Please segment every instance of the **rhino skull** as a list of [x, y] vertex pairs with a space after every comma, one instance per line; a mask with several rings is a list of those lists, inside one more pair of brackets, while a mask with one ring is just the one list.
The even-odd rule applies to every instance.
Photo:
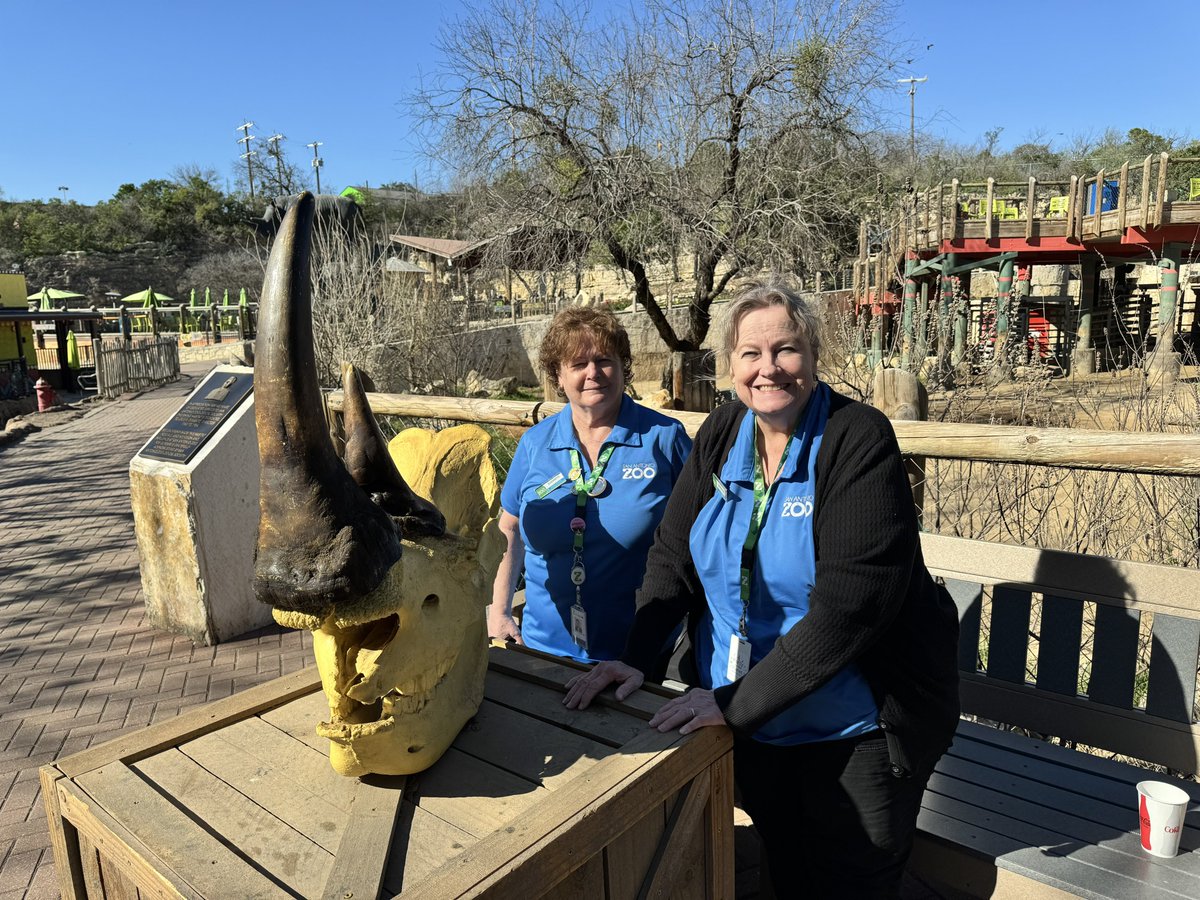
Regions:
[[[344, 463], [338, 458], [326, 429], [313, 355], [309, 258], [313, 203], [307, 194], [287, 213], [271, 253], [261, 298], [255, 379], [256, 419], [261, 467], [260, 518], [255, 567], [256, 596], [273, 607], [275, 619], [285, 626], [311, 628], [318, 667], [331, 716], [316, 731], [331, 741], [331, 763], [341, 774], [410, 774], [435, 763], [481, 704], [487, 645], [485, 613], [489, 590], [485, 563], [491, 565], [494, 522], [448, 523], [434, 504], [413, 492], [397, 470], [367, 404], [361, 381], [351, 367], [343, 372], [347, 440]], [[469, 454], [477, 478], [493, 481], [485, 433], [473, 426], [463, 426]]]

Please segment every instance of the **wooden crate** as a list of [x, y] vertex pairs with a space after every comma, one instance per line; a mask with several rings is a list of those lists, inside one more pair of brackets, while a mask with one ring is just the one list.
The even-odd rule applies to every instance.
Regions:
[[725, 728], [705, 728], [687, 737], [659, 734], [645, 724], [662, 699], [642, 690], [621, 705], [607, 696], [582, 713], [562, 707], [563, 683], [578, 671], [560, 662], [517, 650], [492, 650], [483, 705], [438, 765], [416, 777], [357, 779], [337, 775], [328, 764], [327, 742], [314, 734], [314, 723], [328, 715], [316, 668], [285, 677], [43, 767], [40, 775], [63, 897], [323, 897], [353, 900], [382, 896], [534, 898], [733, 898], [732, 742]]

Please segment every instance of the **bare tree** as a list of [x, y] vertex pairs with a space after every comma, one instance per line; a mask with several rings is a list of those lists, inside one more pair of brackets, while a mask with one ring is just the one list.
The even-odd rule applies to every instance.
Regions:
[[[642, 0], [643, 5], [602, 15], [583, 5], [537, 0], [482, 0], [445, 28], [438, 42], [443, 61], [439, 73], [413, 101], [439, 154], [454, 161], [463, 180], [486, 185], [490, 208], [511, 224], [547, 225], [584, 233], [632, 278], [634, 294], [671, 350], [697, 350], [710, 327], [709, 307], [734, 277], [769, 267], [803, 274], [822, 266], [839, 242], [853, 241], [856, 199], [871, 165], [859, 137], [871, 120], [871, 96], [889, 76], [887, 20], [881, 0]], [[678, 334], [655, 297], [647, 271], [652, 263], [671, 259], [681, 246], [694, 254], [695, 285], [686, 327]]]

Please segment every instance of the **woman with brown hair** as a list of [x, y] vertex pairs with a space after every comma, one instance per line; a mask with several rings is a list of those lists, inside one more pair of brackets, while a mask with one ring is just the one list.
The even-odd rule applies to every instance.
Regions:
[[[497, 574], [488, 619], [490, 636], [584, 662], [613, 659], [621, 654], [634, 614], [634, 597], [642, 579], [647, 551], [692, 443], [679, 422], [634, 402], [624, 393], [633, 372], [629, 337], [612, 312], [572, 306], [555, 316], [542, 342], [538, 363], [569, 403], [565, 409], [533, 426], [521, 437], [502, 492], [500, 526], [508, 545]], [[523, 569], [526, 582], [525, 605], [519, 629], [512, 615], [512, 596]]]

